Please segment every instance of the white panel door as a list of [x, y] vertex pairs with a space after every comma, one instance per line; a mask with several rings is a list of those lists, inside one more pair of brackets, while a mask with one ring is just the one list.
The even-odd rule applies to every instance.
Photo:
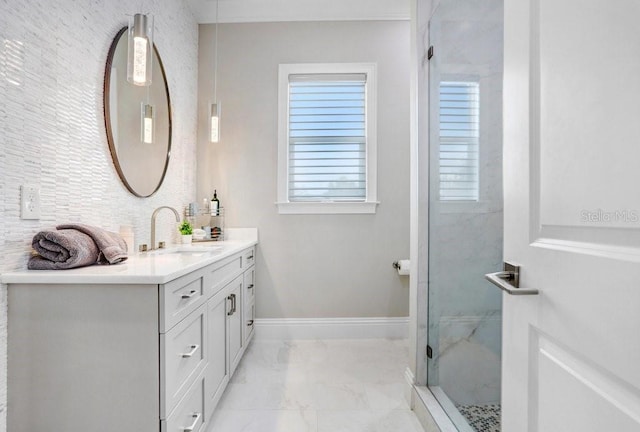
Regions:
[[230, 297], [232, 298], [232, 308], [228, 315], [228, 333], [227, 335], [228, 341], [230, 372], [230, 376], [232, 376], [242, 356], [244, 344], [243, 335], [243, 327], [244, 323], [242, 318], [243, 300], [242, 291], [243, 293], [243, 277], [241, 274], [229, 284], [227, 289]]
[[505, 0], [504, 141], [505, 207], [505, 260], [521, 265], [521, 287], [539, 289], [539, 295], [523, 296], [503, 294], [503, 432], [635, 432], [640, 431], [640, 201], [640, 0]]
[[232, 304], [227, 290], [223, 289], [213, 296], [207, 303], [207, 341], [209, 350], [207, 372], [205, 383], [206, 399], [205, 407], [207, 412], [206, 417], [208, 422], [230, 379], [230, 372], [229, 355], [227, 335], [229, 331], [228, 325], [229, 323], [228, 314], [232, 309]]

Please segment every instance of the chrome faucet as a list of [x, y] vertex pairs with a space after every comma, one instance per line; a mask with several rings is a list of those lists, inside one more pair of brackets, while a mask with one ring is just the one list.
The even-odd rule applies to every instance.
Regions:
[[151, 221], [151, 246], [150, 250], [156, 249], [155, 236], [155, 232], [156, 218], [159, 211], [163, 209], [167, 209], [171, 210], [174, 214], [176, 218], [176, 222], [180, 222], [181, 219], [179, 213], [174, 208], [167, 206], [161, 206], [154, 210], [152, 214]]

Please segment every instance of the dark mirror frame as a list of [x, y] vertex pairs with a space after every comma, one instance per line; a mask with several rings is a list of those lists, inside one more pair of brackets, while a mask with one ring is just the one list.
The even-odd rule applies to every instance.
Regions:
[[164, 67], [156, 46], [154, 42], [154, 61], [157, 60], [161, 71], [167, 98], [168, 126], [168, 142], [166, 159], [162, 175], [157, 185], [153, 191], [146, 196], [137, 192], [127, 180], [118, 159], [111, 123], [110, 108], [110, 93], [111, 71], [115, 52], [121, 37], [127, 37], [127, 27], [123, 27], [116, 35], [110, 47], [106, 63], [104, 79], [103, 96], [104, 101], [103, 105], [104, 113], [104, 117], [108, 143], [113, 162], [119, 177], [127, 189], [134, 195], [141, 198], [149, 197], [156, 193], [163, 183], [168, 167], [171, 153], [172, 137], [172, 115], [170, 94]]

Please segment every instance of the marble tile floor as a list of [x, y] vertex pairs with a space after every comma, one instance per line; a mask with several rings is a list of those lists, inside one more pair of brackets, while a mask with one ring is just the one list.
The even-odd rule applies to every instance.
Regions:
[[256, 340], [249, 346], [218, 406], [208, 429], [209, 432], [423, 432], [420, 424], [404, 398], [404, 373], [408, 360], [408, 348], [405, 340], [370, 339], [366, 340], [298, 340], [294, 341]]

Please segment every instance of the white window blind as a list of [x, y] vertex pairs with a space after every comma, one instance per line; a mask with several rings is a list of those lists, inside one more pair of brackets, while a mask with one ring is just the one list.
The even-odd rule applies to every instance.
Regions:
[[479, 194], [479, 82], [452, 82], [446, 81], [440, 83], [439, 101], [440, 105], [439, 121], [440, 125], [439, 136], [440, 140], [439, 151], [439, 198], [443, 201], [478, 201]]
[[333, 201], [364, 202], [367, 196], [367, 145], [366, 74], [289, 74], [288, 129], [288, 201], [293, 202], [322, 202]]

